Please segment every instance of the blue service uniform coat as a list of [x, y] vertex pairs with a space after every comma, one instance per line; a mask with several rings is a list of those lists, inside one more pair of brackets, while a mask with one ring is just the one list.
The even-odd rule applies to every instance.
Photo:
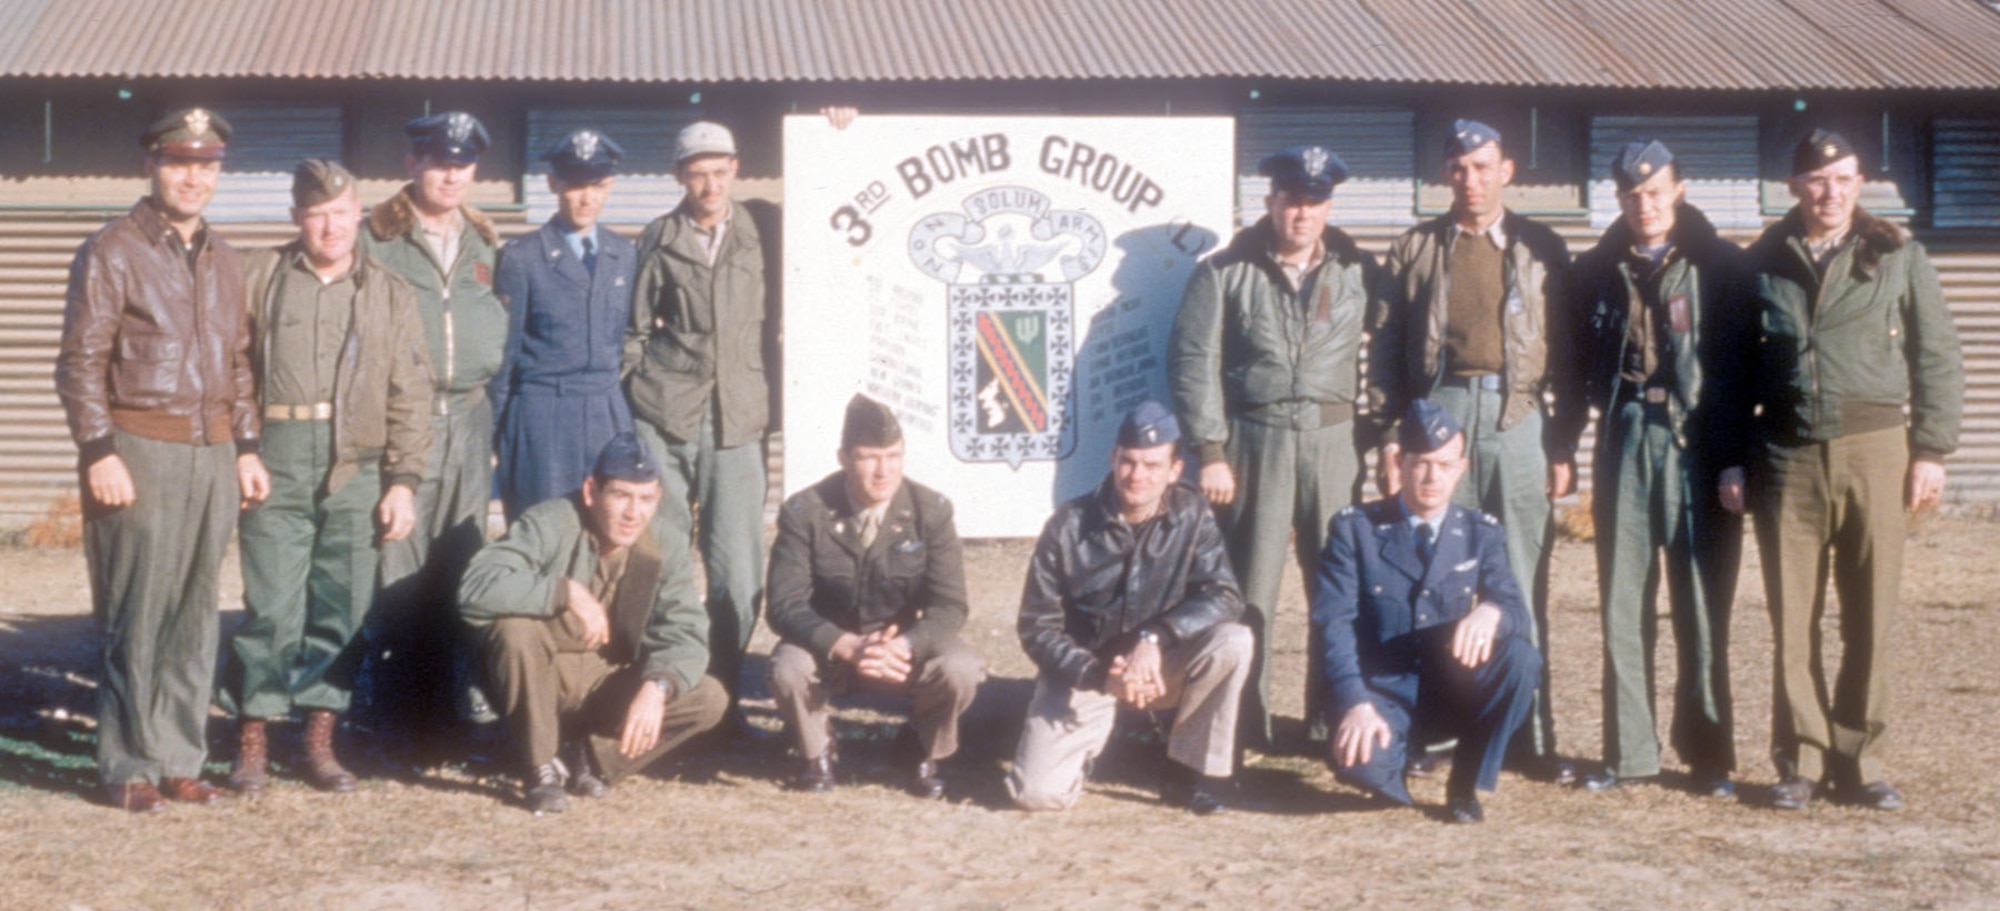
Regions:
[[[1427, 567], [1419, 555], [1416, 535], [1399, 500], [1385, 499], [1343, 509], [1332, 519], [1312, 598], [1312, 620], [1322, 631], [1330, 727], [1359, 702], [1370, 701], [1395, 732], [1390, 748], [1376, 750], [1371, 762], [1339, 771], [1343, 778], [1405, 804], [1411, 801], [1400, 777], [1413, 729], [1419, 741], [1458, 737], [1451, 784], [1455, 787], [1493, 789], [1508, 738], [1526, 716], [1541, 664], [1522, 593], [1507, 562], [1505, 532], [1497, 519], [1453, 503], [1440, 524], [1435, 552]], [[1466, 669], [1449, 653], [1456, 626], [1478, 603], [1494, 603], [1502, 613], [1491, 657], [1477, 668]]]
[[629, 320], [637, 258], [633, 243], [600, 226], [596, 233], [597, 261], [594, 273], [571, 251], [559, 219], [553, 218], [536, 231], [509, 242], [500, 253], [494, 289], [507, 305], [509, 324], [502, 364], [489, 389], [497, 420], [498, 488], [510, 521], [538, 502], [572, 493], [580, 487], [604, 445], [615, 435], [633, 428], [629, 407], [618, 383], [626, 324]]

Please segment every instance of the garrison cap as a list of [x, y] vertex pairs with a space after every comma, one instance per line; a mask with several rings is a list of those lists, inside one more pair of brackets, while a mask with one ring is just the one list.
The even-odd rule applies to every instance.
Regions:
[[641, 443], [633, 432], [627, 431], [614, 436], [600, 452], [593, 469], [593, 475], [601, 483], [613, 480], [620, 480], [635, 483], [650, 483], [660, 480], [658, 465], [646, 447]]
[[730, 130], [720, 124], [708, 121], [698, 121], [683, 128], [677, 135], [674, 157], [676, 166], [694, 157], [705, 155], [724, 155], [733, 157], [737, 155], [736, 143]]
[[1676, 158], [1667, 146], [1657, 140], [1629, 142], [1612, 158], [1610, 168], [1613, 179], [1619, 191], [1623, 192], [1650, 179], [1655, 174], [1674, 163]]
[[1271, 179], [1271, 190], [1322, 201], [1331, 197], [1335, 186], [1346, 180], [1349, 174], [1348, 168], [1336, 154], [1321, 146], [1309, 145], [1290, 148], [1267, 156], [1258, 164], [1258, 173]]
[[294, 170], [291, 191], [294, 208], [306, 209], [337, 198], [351, 190], [355, 182], [352, 174], [339, 163], [323, 159], [309, 158], [302, 161]]
[[1822, 168], [1844, 158], [1858, 156], [1857, 152], [1844, 136], [1836, 132], [1822, 129], [1816, 129], [1796, 146], [1793, 155], [1791, 172], [1794, 176]]
[[1461, 433], [1461, 426], [1447, 410], [1428, 399], [1418, 399], [1412, 402], [1398, 429], [1398, 444], [1403, 452], [1420, 455], [1432, 452], [1441, 448]]
[[186, 158], [218, 160], [224, 157], [226, 146], [233, 134], [232, 126], [220, 115], [201, 107], [176, 109], [152, 123], [140, 138], [140, 144], [150, 154], [160, 154]]
[[1147, 400], [1135, 407], [1123, 420], [1118, 430], [1117, 445], [1122, 448], [1129, 449], [1149, 448], [1178, 441], [1181, 435], [1178, 421], [1172, 411], [1155, 401]]
[[1473, 120], [1460, 119], [1454, 121], [1451, 134], [1447, 138], [1443, 147], [1443, 154], [1448, 159], [1463, 156], [1489, 144], [1501, 143], [1501, 134], [1489, 125]]
[[403, 130], [412, 143], [412, 153], [419, 157], [428, 157], [456, 165], [473, 164], [491, 144], [490, 134], [478, 119], [463, 111], [451, 111], [418, 118], [406, 124]]
[[841, 437], [841, 449], [848, 452], [857, 447], [883, 448], [893, 446], [904, 438], [898, 419], [889, 407], [858, 393], [847, 403]]
[[574, 184], [594, 183], [615, 174], [618, 163], [624, 155], [623, 149], [608, 137], [592, 129], [580, 129], [572, 132], [539, 158], [550, 163], [552, 172], [559, 180]]

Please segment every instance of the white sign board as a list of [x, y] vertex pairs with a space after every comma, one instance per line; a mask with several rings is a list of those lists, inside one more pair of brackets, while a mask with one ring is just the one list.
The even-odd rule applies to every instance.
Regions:
[[1036, 536], [1054, 504], [1093, 489], [1105, 476], [1117, 423], [1128, 409], [1149, 397], [1167, 404], [1166, 341], [1191, 268], [1227, 236], [1234, 198], [1233, 120], [1226, 118], [864, 116], [842, 131], [811, 114], [785, 118], [785, 213], [785, 488], [788, 496], [835, 470], [844, 405], [858, 391], [891, 405], [901, 419], [907, 443], [906, 476], [942, 491], [955, 502], [959, 532], [968, 537]]

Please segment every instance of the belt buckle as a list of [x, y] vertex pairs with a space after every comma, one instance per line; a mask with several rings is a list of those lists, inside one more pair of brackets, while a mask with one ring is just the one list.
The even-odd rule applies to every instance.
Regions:
[[1664, 387], [1652, 386], [1643, 389], [1641, 398], [1647, 405], [1664, 405], [1667, 401], [1667, 391]]
[[1489, 391], [1499, 391], [1501, 387], [1501, 375], [1494, 373], [1483, 374], [1478, 377], [1478, 384], [1479, 388]]
[[311, 419], [322, 421], [331, 420], [333, 413], [332, 402], [320, 402], [312, 404], [311, 409]]

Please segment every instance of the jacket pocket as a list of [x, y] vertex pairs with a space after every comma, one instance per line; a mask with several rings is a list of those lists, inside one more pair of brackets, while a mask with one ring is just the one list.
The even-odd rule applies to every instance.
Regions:
[[134, 333], [121, 333], [117, 345], [117, 363], [112, 370], [113, 388], [110, 393], [113, 403], [132, 408], [159, 408], [167, 405], [173, 400], [178, 387], [184, 351], [180, 339], [165, 335]]

